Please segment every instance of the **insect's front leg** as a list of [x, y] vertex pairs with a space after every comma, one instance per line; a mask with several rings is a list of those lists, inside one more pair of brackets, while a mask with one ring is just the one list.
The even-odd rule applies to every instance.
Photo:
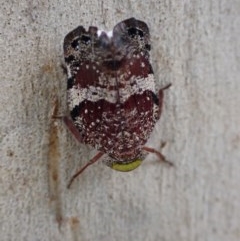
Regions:
[[150, 153], [153, 153], [157, 155], [160, 161], [164, 163], [170, 165], [168, 166], [172, 166], [175, 165], [171, 162], [167, 160], [166, 159], [164, 155], [160, 152], [154, 149], [155, 148], [149, 148], [151, 147], [144, 146], [143, 149], [144, 150]]
[[101, 152], [98, 152], [92, 159], [79, 170], [73, 175], [68, 184], [67, 187], [69, 189], [74, 180], [89, 166], [93, 164], [99, 160], [100, 160], [100, 158], [105, 154]]

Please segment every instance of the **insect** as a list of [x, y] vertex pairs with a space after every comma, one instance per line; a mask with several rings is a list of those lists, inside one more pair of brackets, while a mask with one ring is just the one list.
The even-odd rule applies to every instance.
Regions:
[[151, 47], [149, 29], [146, 23], [134, 18], [130, 18], [118, 23], [111, 32], [100, 31], [97, 27], [90, 26], [87, 31], [82, 25], [78, 27], [66, 35], [64, 42], [64, 54], [67, 70], [68, 79], [67, 84], [68, 107], [71, 115], [63, 117], [65, 124], [79, 142], [90, 145], [99, 151], [95, 156], [72, 177], [68, 185], [69, 188], [74, 179], [83, 172], [86, 168], [99, 160], [104, 156], [103, 161], [105, 164], [115, 170], [125, 172], [133, 170], [140, 165], [148, 153], [155, 153], [161, 161], [165, 162], [171, 165], [160, 152], [152, 148], [144, 146], [161, 114], [164, 90], [168, 88], [170, 84], [156, 92], [155, 87], [155, 82], [149, 54]]

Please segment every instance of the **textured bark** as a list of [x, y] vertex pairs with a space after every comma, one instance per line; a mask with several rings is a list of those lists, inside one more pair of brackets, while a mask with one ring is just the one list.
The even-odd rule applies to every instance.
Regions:
[[[238, 0], [172, 1], [60, 1], [2, 1], [0, 13], [0, 71], [1, 75], [0, 102], [0, 120], [0, 240], [47, 240], [105, 240], [171, 241], [176, 240], [192, 241], [199, 240], [227, 240], [236, 241], [240, 239], [240, 107], [240, 6]], [[147, 22], [150, 28], [152, 39], [152, 61], [159, 87], [172, 83], [172, 87], [166, 91], [162, 118], [158, 123], [148, 145], [161, 151], [176, 166], [168, 167], [158, 163], [156, 156], [150, 155], [139, 168], [132, 172], [126, 173], [116, 172], [98, 162], [87, 169], [73, 184], [69, 191], [65, 186], [77, 169], [86, 163], [96, 152], [89, 147], [78, 144], [60, 121], [51, 119], [53, 109], [58, 116], [66, 113], [66, 77], [62, 68], [63, 58], [62, 44], [65, 35], [79, 25], [96, 25], [102, 29], [111, 29], [118, 22], [131, 16]]]

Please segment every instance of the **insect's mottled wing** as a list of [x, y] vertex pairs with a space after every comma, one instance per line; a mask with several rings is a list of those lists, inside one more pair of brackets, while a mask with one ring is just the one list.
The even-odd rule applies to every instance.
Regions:
[[[126, 136], [124, 142], [131, 148], [139, 148], [146, 143], [159, 115], [159, 100], [155, 93], [155, 82], [152, 68], [149, 57], [150, 45], [150, 36], [148, 26], [143, 22], [132, 18], [124, 21], [115, 26], [113, 33], [113, 41], [126, 56], [124, 67], [119, 72], [118, 78], [121, 85], [124, 81], [127, 86], [123, 89], [119, 88], [119, 95], [122, 99], [124, 114], [122, 115], [128, 117], [126, 125], [126, 132], [128, 131], [131, 136], [132, 137]], [[129, 141], [132, 141], [132, 146], [130, 146]]]
[[[112, 61], [115, 55], [112, 51], [113, 46], [112, 45], [111, 38], [108, 37], [105, 32], [98, 31], [97, 27], [89, 27], [88, 32], [81, 26], [71, 32], [65, 37], [64, 44], [64, 49], [65, 61], [67, 65], [68, 75], [68, 105], [72, 119], [79, 131], [82, 137], [82, 141], [87, 144], [90, 144], [97, 149], [107, 152], [107, 150], [111, 151], [112, 147], [115, 143], [113, 138], [115, 138], [114, 134], [119, 125], [119, 117], [116, 113], [117, 92], [116, 77], [116, 68], [115, 64], [117, 61]], [[116, 122], [116, 126], [112, 124]]]
[[68, 83], [67, 87], [68, 91], [68, 105], [71, 117], [74, 123], [78, 129], [82, 137], [84, 143], [92, 144], [91, 141], [92, 140], [91, 135], [96, 135], [95, 131], [96, 127], [93, 123], [98, 119], [97, 108], [93, 100], [94, 100], [95, 93], [92, 94], [91, 87], [96, 85], [97, 82], [100, 75], [100, 72], [96, 69], [92, 63], [96, 63], [98, 61], [95, 52], [95, 48], [97, 48], [98, 40], [97, 31], [97, 27], [90, 27], [87, 32], [81, 25], [67, 35], [64, 40], [64, 51], [65, 61], [67, 66], [68, 76]]
[[81, 26], [69, 33], [64, 40], [64, 52], [68, 73], [68, 103], [71, 116], [82, 137], [83, 142], [91, 145], [101, 151], [109, 154], [117, 159], [131, 159], [140, 154], [142, 146], [146, 143], [158, 117], [159, 111], [158, 105], [159, 100], [155, 93], [155, 83], [152, 69], [149, 58], [150, 44], [149, 30], [147, 26], [144, 22], [132, 18], [123, 21], [115, 26], [111, 36], [93, 26], [87, 31]]

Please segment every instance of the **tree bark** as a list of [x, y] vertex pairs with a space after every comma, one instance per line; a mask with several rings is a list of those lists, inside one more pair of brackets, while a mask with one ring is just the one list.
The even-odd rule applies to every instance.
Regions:
[[[6, 241], [11, 240], [47, 240], [96, 240], [101, 241], [112, 240], [165, 241], [182, 240], [186, 241], [207, 240], [211, 241], [220, 240], [238, 241], [240, 237], [240, 107], [240, 5], [238, 0], [172, 1], [99, 1], [95, 0], [82, 1], [24, 1], [2, 1], [0, 19], [0, 71], [1, 75], [0, 106], [1, 126], [0, 135], [0, 240]], [[65, 35], [80, 24], [86, 27], [92, 25], [109, 31], [115, 24], [131, 16], [146, 22], [150, 28], [152, 45], [152, 61], [157, 83], [159, 88], [171, 83], [171, 87], [165, 92], [163, 113], [147, 145], [161, 151], [175, 166], [169, 167], [158, 162], [157, 157], [153, 154], [149, 155], [139, 168], [129, 173], [116, 172], [99, 162], [86, 169], [72, 184], [71, 189], [67, 189], [67, 184], [74, 173], [94, 156], [96, 151], [89, 147], [77, 143], [60, 120], [51, 118], [52, 114], [63, 115], [67, 113], [66, 96], [66, 76], [62, 68], [63, 58], [62, 46]]]

